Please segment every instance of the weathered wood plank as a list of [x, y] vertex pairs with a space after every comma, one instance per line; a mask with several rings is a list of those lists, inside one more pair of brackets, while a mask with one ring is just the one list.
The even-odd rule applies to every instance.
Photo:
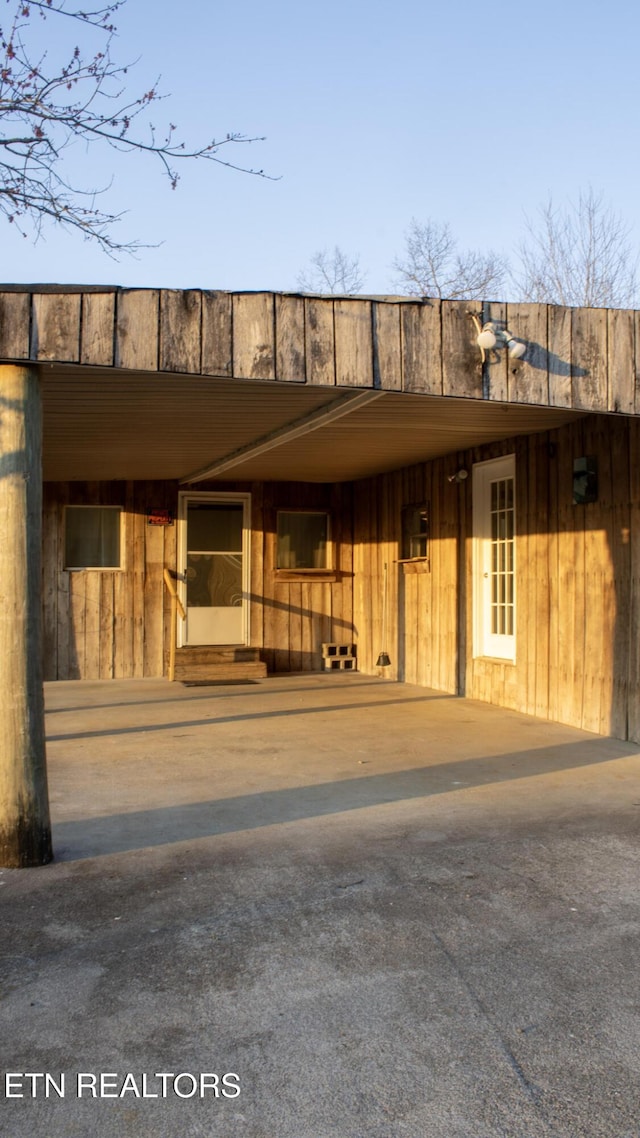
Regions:
[[416, 471], [414, 498], [415, 502], [430, 501], [430, 525], [432, 540], [430, 550], [430, 572], [418, 576], [417, 597], [418, 610], [416, 614], [418, 641], [417, 647], [418, 659], [417, 679], [421, 685], [440, 689], [440, 673], [444, 665], [443, 658], [448, 646], [442, 642], [446, 632], [446, 620], [443, 612], [444, 592], [443, 588], [446, 572], [445, 516], [444, 497], [444, 460], [439, 459], [429, 465], [424, 472], [419, 466]]
[[477, 331], [470, 314], [475, 314], [480, 322], [482, 321], [482, 306], [479, 302], [469, 301], [442, 301], [442, 346], [443, 394], [451, 396], [461, 396], [473, 398], [483, 398], [481, 353], [476, 341]]
[[269, 672], [275, 672], [275, 611], [273, 597], [273, 590], [275, 581], [276, 529], [275, 483], [263, 484], [262, 505], [263, 540], [260, 552], [262, 563], [261, 574], [252, 588], [259, 589], [262, 607], [262, 650], [261, 655], [267, 666]]
[[291, 585], [287, 582], [281, 582], [276, 580], [273, 584], [270, 600], [272, 614], [271, 621], [273, 668], [274, 672], [286, 672], [291, 670], [291, 633], [290, 628], [291, 594]]
[[548, 306], [548, 360], [549, 402], [551, 406], [572, 407], [571, 357], [571, 309], [557, 306]]
[[249, 604], [250, 645], [262, 649], [264, 645], [264, 633], [263, 622], [265, 609], [264, 596], [264, 551], [263, 484], [257, 482], [251, 484], [251, 502], [250, 569]]
[[[145, 659], [145, 643], [147, 636], [147, 620], [153, 620], [153, 615], [147, 604], [147, 598], [145, 594], [145, 584], [147, 576], [147, 551], [146, 547], [147, 529], [146, 514], [149, 506], [162, 504], [154, 501], [150, 503], [147, 499], [147, 489], [154, 484], [141, 482], [126, 484], [127, 521], [129, 537], [126, 570], [131, 596], [129, 609], [130, 627], [127, 631], [131, 653], [131, 676], [143, 678], [147, 674]], [[156, 577], [158, 570], [156, 565], [155, 569]]]
[[289, 581], [288, 626], [289, 670], [296, 672], [305, 670], [302, 658], [302, 643], [303, 615], [302, 606], [303, 602], [302, 593], [302, 582]]
[[594, 411], [606, 411], [608, 406], [607, 343], [607, 311], [603, 309], [573, 309], [571, 316], [571, 351], [572, 405], [575, 409]]
[[559, 511], [558, 450], [561, 433], [556, 430], [548, 435], [549, 458], [548, 467], [548, 562], [549, 584], [549, 627], [548, 688], [549, 694], [547, 715], [551, 719], [556, 720], [560, 719], [559, 709], [560, 667], [563, 651], [561, 640], [561, 627], [560, 612], [564, 597], [560, 590], [559, 541]]
[[276, 295], [275, 300], [276, 358], [276, 378], [283, 381], [304, 382], [306, 378], [304, 301], [302, 297], [296, 296]]
[[114, 673], [113, 644], [114, 624], [114, 580], [115, 574], [110, 572], [102, 572], [100, 576], [100, 604], [99, 627], [99, 679], [112, 679]]
[[534, 569], [536, 544], [535, 535], [529, 533], [529, 508], [533, 509], [536, 491], [535, 474], [535, 457], [530, 454], [529, 440], [525, 437], [517, 439], [515, 479], [516, 499], [515, 519], [516, 535], [515, 543], [516, 577], [516, 692], [518, 706], [526, 713], [532, 713], [532, 706], [535, 702], [536, 657], [535, 601], [535, 586]]
[[432, 394], [442, 394], [443, 386], [442, 362], [441, 304], [440, 300], [427, 300], [422, 303], [410, 304], [403, 304], [401, 310], [403, 390], [409, 392], [418, 392]]
[[80, 357], [80, 328], [81, 294], [34, 294], [32, 308], [31, 349], [31, 358], [39, 360], [52, 360], [68, 362], [78, 362]]
[[305, 298], [306, 356], [306, 375], [308, 384], [327, 385], [334, 385], [336, 381], [335, 364], [334, 324], [333, 303], [332, 299]]
[[202, 293], [202, 373], [206, 375], [231, 376], [232, 372], [232, 297], [229, 293], [207, 291]]
[[374, 387], [386, 390], [402, 390], [400, 305], [396, 303], [374, 302], [372, 306], [374, 361]]
[[[404, 674], [406, 682], [419, 683], [421, 674], [427, 684], [430, 677], [431, 653], [431, 579], [427, 583], [428, 592], [426, 596], [421, 574], [406, 575], [402, 566], [398, 566], [398, 572], [402, 574], [402, 585], [398, 588], [403, 602], [398, 611], [399, 634], [397, 640], [398, 644], [403, 646], [403, 658], [400, 664], [399, 673]], [[425, 481], [427, 481], [429, 494], [431, 489], [431, 470], [420, 471], [419, 467], [413, 466], [402, 471], [402, 506], [418, 505], [425, 500]], [[433, 528], [433, 516], [431, 512], [430, 524]]]
[[115, 292], [99, 293], [83, 293], [82, 302], [81, 340], [80, 362], [87, 365], [100, 366], [113, 366], [114, 360], [115, 316]]
[[583, 713], [581, 726], [588, 731], [600, 732], [603, 721], [610, 725], [613, 682], [613, 634], [612, 616], [616, 606], [612, 604], [613, 585], [609, 527], [611, 519], [611, 480], [610, 447], [602, 445], [601, 420], [594, 417], [586, 417], [583, 424], [584, 454], [596, 455], [598, 463], [598, 496], [595, 502], [575, 507], [577, 513], [582, 515], [584, 527], [584, 606]]
[[439, 689], [453, 694], [457, 691], [458, 615], [458, 592], [459, 584], [458, 561], [458, 547], [460, 527], [460, 505], [463, 498], [468, 492], [467, 482], [451, 483], [448, 478], [460, 467], [456, 456], [451, 456], [443, 462], [442, 469], [440, 535], [441, 554], [440, 561], [442, 603], [440, 617], [440, 639], [438, 685]]
[[634, 412], [636, 415], [640, 414], [640, 311], [634, 312], [634, 332], [635, 340], [634, 369], [635, 377]]
[[197, 375], [201, 370], [201, 341], [202, 295], [199, 290], [162, 290], [160, 297], [160, 370]]
[[612, 513], [608, 529], [613, 583], [609, 600], [614, 609], [609, 616], [609, 623], [613, 630], [613, 685], [609, 726], [604, 723], [601, 728], [622, 739], [627, 738], [627, 709], [631, 694], [628, 687], [631, 622], [630, 617], [632, 604], [631, 585], [631, 544], [630, 539], [631, 517], [630, 488], [630, 439], [629, 420], [616, 421], [613, 436], [609, 439], [611, 450], [611, 471]]
[[[319, 596], [318, 609], [313, 611], [311, 631], [311, 670], [319, 671], [323, 668], [322, 651], [322, 644], [333, 639], [331, 603], [332, 599], [332, 588], [330, 584], [318, 582], [313, 591]], [[342, 636], [340, 641], [348, 644], [352, 642], [350, 638]]]
[[69, 646], [68, 679], [84, 679], [85, 657], [85, 625], [86, 603], [85, 595], [86, 585], [86, 572], [69, 572]]
[[635, 409], [635, 313], [631, 311], [611, 310], [607, 315], [608, 371], [609, 375], [608, 392], [608, 410], [632, 415]]
[[547, 310], [547, 304], [508, 304], [507, 309], [507, 326], [513, 337], [527, 344], [525, 355], [520, 359], [509, 359], [507, 348], [503, 349], [507, 357], [508, 377], [508, 392], [510, 401], [546, 406], [549, 402], [549, 372]]
[[369, 539], [369, 519], [371, 480], [357, 482], [354, 487], [353, 544], [353, 607], [354, 637], [357, 644], [358, 666], [360, 671], [371, 674], [372, 664], [370, 657], [370, 636], [369, 632], [370, 600], [368, 593], [368, 584], [365, 576], [367, 569], [367, 554]]
[[133, 612], [134, 608], [135, 580], [132, 567], [133, 561], [131, 553], [134, 537], [135, 496], [134, 492], [135, 482], [126, 482], [124, 489], [122, 531], [125, 548], [125, 556], [122, 570], [114, 575], [114, 678], [130, 678], [135, 675], [133, 650], [134, 628]]
[[146, 515], [154, 500], [155, 489], [152, 482], [146, 484], [146, 499], [144, 512], [140, 510], [145, 530], [144, 537], [144, 660], [143, 675], [151, 677], [163, 676], [164, 667], [162, 625], [163, 597], [165, 588], [163, 575], [164, 565], [164, 534], [163, 527], [147, 525]]
[[301, 582], [300, 587], [301, 624], [300, 629], [300, 671], [314, 671], [314, 650], [321, 618], [323, 594], [321, 586], [307, 582]]
[[100, 679], [100, 602], [102, 571], [86, 571], [85, 590], [85, 654], [83, 670], [83, 678], [90, 679]]
[[29, 333], [31, 296], [27, 293], [0, 293], [0, 358], [9, 359], [27, 359], [29, 355]]
[[371, 302], [356, 300], [337, 300], [334, 304], [335, 355], [336, 363], [336, 384], [355, 387], [374, 387], [373, 368], [372, 320]]
[[[485, 398], [498, 401], [507, 401], [509, 396], [509, 387], [508, 354], [504, 348], [491, 350], [486, 353], [486, 360], [484, 365], [483, 388], [483, 394]], [[507, 309], [505, 304], [492, 303], [483, 305], [483, 312], [482, 323], [493, 322], [500, 328], [505, 328], [507, 319]]]
[[257, 293], [255, 294], [235, 294], [233, 298], [233, 373], [236, 377], [254, 379], [275, 379], [275, 338], [274, 299], [272, 293]]
[[544, 718], [548, 713], [549, 699], [550, 612], [549, 603], [550, 590], [549, 571], [549, 491], [550, 462], [547, 435], [530, 438], [530, 446], [533, 460], [530, 464], [530, 486], [535, 489], [532, 495], [529, 516], [529, 542], [534, 544], [534, 557], [533, 572], [535, 584], [533, 622], [535, 629], [535, 680], [533, 698], [530, 702], [533, 714]]
[[[582, 451], [581, 436], [574, 425], [565, 433], [559, 432], [556, 463], [557, 477], [557, 555], [558, 573], [555, 594], [557, 601], [558, 654], [557, 685], [551, 693], [557, 721], [576, 725], [573, 696], [574, 666], [576, 655], [576, 636], [582, 627], [583, 613], [577, 613], [577, 629], [574, 605], [574, 590], [576, 573], [583, 573], [583, 558], [579, 564], [577, 558], [578, 550], [574, 531], [576, 524], [575, 508], [572, 503], [573, 457]], [[577, 709], [579, 723], [582, 717], [581, 694]], [[582, 643], [578, 647], [578, 658], [582, 660]]]
[[[629, 535], [629, 593], [630, 597], [628, 613], [629, 637], [628, 672], [628, 699], [627, 708], [628, 738], [635, 742], [640, 742], [640, 419], [634, 418], [629, 421], [629, 478], [630, 484]], [[619, 608], [619, 619], [625, 620], [625, 612]]]
[[[176, 497], [175, 484], [168, 482], [163, 484], [162, 495], [165, 508], [170, 509], [174, 520], [173, 524], [164, 528], [163, 579], [164, 569], [168, 569], [174, 574], [177, 569], [177, 523], [175, 519], [176, 505]], [[172, 637], [178, 638], [178, 630], [183, 627], [183, 619], [178, 610], [175, 633], [172, 622], [172, 601], [168, 590], [165, 586], [163, 590], [163, 638], [162, 636], [164, 675], [168, 674], [168, 664]]]
[[159, 290], [121, 290], [117, 297], [117, 312], [115, 358], [115, 366], [135, 370], [158, 370]]
[[566, 602], [564, 606], [565, 634], [563, 640], [568, 657], [567, 696], [568, 722], [581, 728], [584, 721], [585, 638], [586, 615], [585, 610], [585, 506], [573, 505], [572, 498], [573, 456], [585, 455], [584, 430], [584, 421], [576, 425], [574, 447], [577, 443], [577, 451], [569, 451], [567, 458], [571, 473], [568, 480], [570, 516], [567, 520], [570, 532], [566, 535], [570, 542], [563, 558], [563, 574], [566, 584]]

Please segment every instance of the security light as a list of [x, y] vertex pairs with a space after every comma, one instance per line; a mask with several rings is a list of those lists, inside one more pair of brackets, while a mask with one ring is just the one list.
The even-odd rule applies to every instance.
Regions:
[[488, 351], [501, 348], [506, 346], [510, 357], [514, 359], [522, 358], [526, 352], [527, 344], [515, 339], [508, 329], [500, 327], [493, 321], [486, 322], [481, 326], [478, 318], [475, 314], [471, 313], [477, 332], [476, 341], [481, 350], [483, 364]]

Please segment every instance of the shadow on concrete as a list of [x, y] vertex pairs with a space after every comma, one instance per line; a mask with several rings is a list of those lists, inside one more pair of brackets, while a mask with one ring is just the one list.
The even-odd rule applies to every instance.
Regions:
[[[300, 694], [301, 690], [300, 686], [271, 688], [259, 681], [232, 681], [238, 688], [237, 692], [221, 683], [199, 684], [200, 694], [187, 694], [184, 686], [179, 683], [171, 686], [178, 688], [180, 694], [148, 699], [140, 698], [139, 690], [130, 700], [111, 701], [107, 700], [103, 703], [81, 704], [74, 706], [46, 707], [47, 716], [63, 713], [81, 713], [116, 708], [138, 706], [142, 708], [156, 704], [163, 705], [174, 702], [180, 704], [190, 701], [199, 701], [217, 699], [227, 699], [239, 696], [244, 698], [252, 694], [261, 695]], [[374, 687], [379, 689], [382, 681], [378, 677], [359, 680], [355, 680], [350, 676], [349, 688]], [[103, 684], [103, 681], [88, 681], [88, 683], [96, 683]], [[311, 673], [304, 673], [305, 678], [311, 678]], [[76, 685], [84, 681], [70, 681]]]
[[[633, 745], [595, 739], [430, 765], [414, 769], [333, 781], [321, 784], [262, 791], [221, 799], [173, 805], [63, 822], [53, 827], [57, 860], [71, 861], [238, 832], [450, 793], [470, 788], [523, 779], [612, 762], [639, 752]], [[437, 820], [425, 815], [425, 822]]]
[[298, 708], [280, 709], [227, 716], [209, 716], [199, 719], [131, 726], [117, 728], [109, 727], [99, 730], [46, 735], [49, 741], [56, 742], [128, 735], [135, 735], [206, 726], [213, 727], [224, 724], [236, 722], [248, 723], [254, 720], [280, 719], [296, 716], [307, 716], [320, 713], [339, 713], [352, 710], [359, 711], [368, 706], [377, 708], [407, 704], [422, 704], [436, 700], [458, 700], [457, 696], [438, 693], [433, 695], [408, 697], [386, 700], [381, 704], [380, 699], [369, 703], [359, 702], [310, 706], [306, 703]]

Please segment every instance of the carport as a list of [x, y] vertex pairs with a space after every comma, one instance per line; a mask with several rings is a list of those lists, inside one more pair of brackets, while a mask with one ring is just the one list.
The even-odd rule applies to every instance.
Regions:
[[[361, 675], [377, 675], [381, 649], [391, 649], [385, 677], [483, 700], [607, 735], [640, 738], [639, 590], [640, 532], [635, 314], [531, 305], [162, 290], [10, 285], [0, 287], [0, 358], [2, 365], [2, 450], [0, 570], [6, 591], [0, 659], [11, 704], [3, 720], [2, 856], [7, 864], [38, 864], [51, 856], [42, 734], [41, 665], [51, 680], [162, 677], [175, 640], [164, 573], [173, 574], [188, 613], [177, 634], [179, 651], [224, 650], [247, 653], [268, 673], [319, 672], [327, 642], [350, 650]], [[189, 506], [235, 516], [235, 535], [224, 547], [189, 548]], [[209, 584], [224, 557], [230, 600], [201, 602], [189, 597], [190, 559], [208, 557]], [[506, 537], [489, 537], [491, 487], [500, 488]], [[576, 511], [572, 488], [587, 470], [599, 489]], [[485, 322], [499, 332], [495, 351], [481, 352], [475, 332]], [[507, 331], [527, 349], [518, 359], [508, 355]], [[483, 568], [493, 540], [506, 556]], [[230, 618], [222, 632], [212, 626], [222, 608]], [[209, 610], [193, 634], [198, 607]]]

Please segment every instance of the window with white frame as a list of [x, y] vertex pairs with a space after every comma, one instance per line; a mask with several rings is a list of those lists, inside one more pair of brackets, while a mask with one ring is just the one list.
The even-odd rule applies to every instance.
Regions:
[[515, 540], [516, 536], [515, 495], [515, 455], [476, 464], [473, 468], [473, 524], [474, 546], [473, 568], [474, 576], [474, 655], [493, 657], [515, 663], [516, 593]]
[[120, 569], [122, 565], [121, 531], [122, 509], [118, 506], [70, 506], [65, 506], [64, 547], [64, 568], [69, 570], [90, 569]]
[[326, 570], [331, 568], [330, 522], [328, 513], [317, 511], [277, 511], [277, 552], [276, 565], [277, 569], [296, 570]]

